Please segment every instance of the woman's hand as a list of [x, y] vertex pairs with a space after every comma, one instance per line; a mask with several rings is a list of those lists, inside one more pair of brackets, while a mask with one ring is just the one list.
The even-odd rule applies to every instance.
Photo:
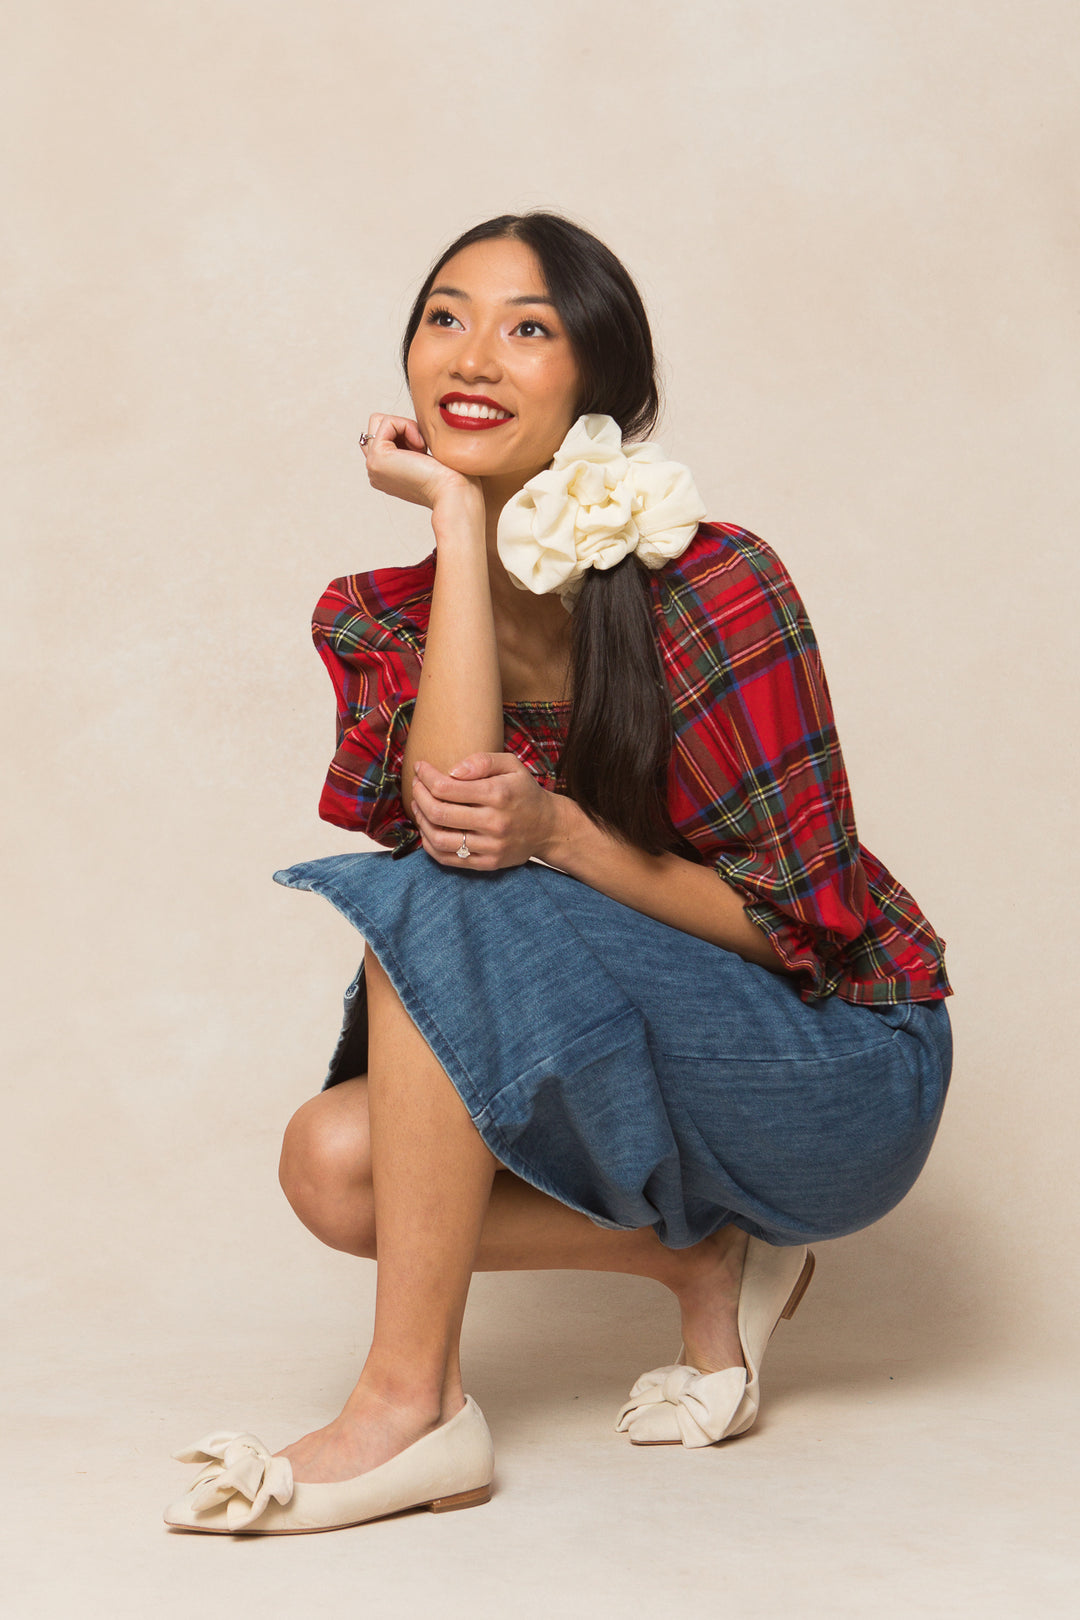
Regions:
[[[494, 870], [523, 864], [535, 855], [543, 859], [561, 835], [567, 798], [542, 789], [522, 762], [510, 753], [473, 753], [452, 768], [448, 776], [422, 760], [415, 767], [412, 791], [412, 816], [422, 836], [423, 848], [441, 864], [476, 870]], [[464, 860], [455, 854], [466, 834], [470, 857]]]
[[478, 499], [483, 509], [483, 493], [480, 481], [466, 476], [444, 465], [430, 455], [417, 423], [411, 418], [374, 413], [369, 420], [368, 432], [371, 436], [363, 449], [370, 484], [375, 490], [433, 509], [439, 504], [462, 495], [469, 499]]

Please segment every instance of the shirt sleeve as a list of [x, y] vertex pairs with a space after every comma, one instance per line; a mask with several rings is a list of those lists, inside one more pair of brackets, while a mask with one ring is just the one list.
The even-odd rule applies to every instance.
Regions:
[[337, 714], [336, 747], [319, 803], [319, 817], [336, 825], [361, 832], [402, 856], [421, 844], [419, 832], [407, 816], [401, 797], [402, 758], [414, 707], [421, 663], [417, 646], [404, 629], [371, 615], [344, 578], [331, 584], [316, 606], [312, 627], [314, 643], [329, 672], [335, 691]]
[[845, 953], [866, 927], [870, 904], [847, 780], [819, 649], [804, 607], [778, 558], [761, 542], [739, 530], [743, 542], [691, 587], [678, 642], [669, 661], [675, 686], [676, 740], [669, 783], [675, 823], [705, 861], [747, 902], [747, 911], [798, 980], [802, 998], [811, 1002], [832, 993], [843, 974]]

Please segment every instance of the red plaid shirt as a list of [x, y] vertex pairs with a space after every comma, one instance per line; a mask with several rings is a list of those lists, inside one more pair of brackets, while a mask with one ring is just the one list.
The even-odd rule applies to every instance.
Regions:
[[[781, 562], [762, 540], [730, 524], [703, 524], [683, 557], [650, 574], [654, 621], [672, 700], [675, 741], [667, 779], [672, 822], [702, 864], [709, 865], [748, 902], [747, 913], [768, 935], [809, 1003], [834, 993], [851, 1002], [883, 1005], [951, 995], [944, 967], [944, 945], [910, 896], [859, 841], [822, 663], [805, 609]], [[416, 565], [345, 577], [331, 584], [316, 608], [312, 634], [336, 688], [339, 740], [319, 806], [323, 820], [362, 832], [404, 856], [421, 841], [400, 800], [400, 771], [423, 658], [436, 561], [435, 552]], [[548, 790], [565, 791], [558, 764], [570, 703], [519, 702], [504, 704], [505, 744]]]

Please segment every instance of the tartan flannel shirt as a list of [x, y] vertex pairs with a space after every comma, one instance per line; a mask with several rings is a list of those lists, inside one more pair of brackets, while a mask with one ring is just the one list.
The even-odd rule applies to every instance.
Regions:
[[[806, 611], [782, 563], [765, 543], [742, 528], [703, 523], [683, 557], [650, 574], [654, 623], [672, 700], [675, 741], [668, 774], [669, 811], [687, 856], [712, 867], [747, 903], [747, 913], [772, 941], [808, 1003], [830, 995], [871, 1006], [937, 999], [951, 994], [944, 967], [944, 946], [911, 897], [859, 841], [820, 654]], [[349, 576], [332, 583], [317, 604], [313, 636], [335, 686], [338, 716], [337, 746], [319, 805], [323, 820], [360, 831], [402, 856], [420, 845], [419, 833], [406, 815], [400, 794], [401, 765], [422, 663], [436, 563], [434, 552], [418, 564]], [[547, 790], [566, 791], [558, 763], [570, 710], [570, 703], [505, 703], [505, 751], [514, 753]]]

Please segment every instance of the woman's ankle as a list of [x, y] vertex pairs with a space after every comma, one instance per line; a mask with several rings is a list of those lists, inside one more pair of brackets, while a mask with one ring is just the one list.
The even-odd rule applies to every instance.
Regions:
[[681, 1261], [673, 1282], [668, 1285], [677, 1296], [691, 1295], [702, 1286], [714, 1288], [723, 1273], [727, 1273], [734, 1287], [741, 1275], [748, 1239], [743, 1231], [729, 1224], [721, 1228], [699, 1243], [679, 1252]]
[[[383, 1412], [410, 1425], [431, 1428], [438, 1426], [448, 1416], [448, 1391], [426, 1379], [411, 1379], [397, 1370], [390, 1376], [365, 1368], [346, 1401], [342, 1413], [343, 1417], [369, 1418], [373, 1410]], [[457, 1401], [457, 1409], [463, 1404], [463, 1397]]]

